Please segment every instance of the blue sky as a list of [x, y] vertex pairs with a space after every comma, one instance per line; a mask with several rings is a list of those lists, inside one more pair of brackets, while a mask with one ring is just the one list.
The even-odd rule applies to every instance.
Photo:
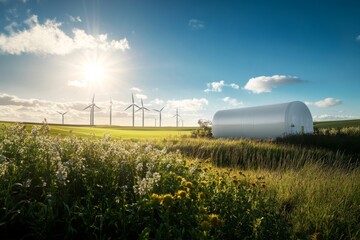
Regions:
[[[212, 119], [213, 114], [220, 109], [244, 107], [300, 100], [307, 104], [315, 120], [360, 118], [360, 24], [360, 1], [172, 1], [110, 1], [0, 0], [0, 120], [41, 121], [45, 118], [50, 122], [61, 122], [61, 117], [56, 111], [69, 111], [64, 122], [84, 124], [88, 123], [89, 113], [81, 110], [89, 104], [94, 93], [96, 103], [101, 109], [95, 113], [95, 124], [108, 124], [109, 100], [113, 98], [114, 124], [131, 125], [131, 112], [123, 110], [130, 104], [132, 92], [138, 104], [143, 97], [145, 107], [158, 109], [164, 106], [163, 125], [175, 125], [174, 113], [177, 106], [185, 125], [195, 125], [198, 119]], [[144, 124], [153, 126], [158, 116], [156, 112], [146, 112]], [[141, 118], [140, 111], [136, 116], [136, 124], [140, 126]]]

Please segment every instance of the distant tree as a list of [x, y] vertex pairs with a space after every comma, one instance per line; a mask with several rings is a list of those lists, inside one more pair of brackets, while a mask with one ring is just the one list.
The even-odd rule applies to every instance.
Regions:
[[193, 131], [192, 130], [191, 136], [195, 138], [201, 137], [206, 138], [210, 138], [212, 137], [212, 133], [211, 128], [212, 122], [209, 120], [200, 119], [198, 120], [199, 128]]

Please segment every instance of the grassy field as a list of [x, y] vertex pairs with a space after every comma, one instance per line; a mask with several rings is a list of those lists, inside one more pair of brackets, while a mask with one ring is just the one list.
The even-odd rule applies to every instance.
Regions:
[[[89, 137], [93, 136], [98, 137], [103, 137], [110, 134], [113, 139], [153, 139], [174, 137], [183, 136], [189, 136], [191, 132], [195, 127], [154, 127], [134, 127], [114, 126], [110, 126], [100, 125], [91, 127], [91, 126], [62, 125], [61, 125], [51, 124], [50, 127], [50, 134], [53, 135], [66, 136], [75, 135], [81, 137]], [[33, 126], [40, 126], [40, 124], [27, 123], [25, 125], [29, 131]], [[2, 122], [2, 124], [8, 125], [13, 123], [7, 122]]]
[[353, 127], [360, 127], [360, 119], [355, 119], [357, 120], [344, 120], [334, 121], [330, 121], [314, 122], [314, 126], [320, 128], [336, 128]]
[[[354, 151], [340, 150], [334, 145], [318, 146], [318, 140], [324, 145], [324, 141], [340, 143], [352, 139], [353, 146], [359, 142], [358, 126], [336, 130], [322, 131], [308, 139], [276, 141], [258, 141], [243, 139], [235, 140], [191, 138], [182, 134], [189, 135], [191, 129], [162, 129], [163, 133], [150, 129], [99, 126], [90, 128], [70, 126], [17, 125], [7, 124], [0, 132], [0, 220], [0, 239], [24, 238], [41, 239], [88, 238], [93, 239], [360, 239], [360, 167], [358, 151], [355, 146]], [[290, 143], [303, 140], [312, 144], [308, 145]], [[178, 134], [169, 134], [172, 130]]]

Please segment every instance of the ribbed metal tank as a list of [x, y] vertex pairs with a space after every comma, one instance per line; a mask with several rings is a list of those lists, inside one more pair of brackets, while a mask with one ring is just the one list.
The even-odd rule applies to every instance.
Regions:
[[307, 106], [303, 102], [297, 101], [292, 102], [253, 107], [224, 110], [216, 112], [213, 118], [212, 125], [212, 133], [215, 138], [254, 138], [258, 139], [273, 138], [294, 134], [313, 133], [313, 121], [312, 116]]

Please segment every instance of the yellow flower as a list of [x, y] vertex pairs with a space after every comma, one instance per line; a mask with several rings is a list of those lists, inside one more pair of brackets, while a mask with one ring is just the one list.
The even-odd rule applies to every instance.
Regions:
[[161, 204], [165, 206], [170, 206], [172, 204], [173, 200], [173, 196], [170, 194], [165, 194], [162, 199], [162, 200]]
[[161, 196], [157, 194], [152, 194], [150, 198], [152, 203], [155, 205], [160, 205], [161, 201]]
[[177, 195], [181, 198], [186, 198], [187, 194], [186, 191], [182, 190], [179, 190], [177, 193]]
[[185, 187], [190, 188], [193, 186], [192, 182], [185, 182]]
[[209, 220], [211, 224], [213, 227], [217, 227], [222, 225], [222, 221], [219, 219], [218, 215], [214, 214], [210, 214], [209, 216]]

